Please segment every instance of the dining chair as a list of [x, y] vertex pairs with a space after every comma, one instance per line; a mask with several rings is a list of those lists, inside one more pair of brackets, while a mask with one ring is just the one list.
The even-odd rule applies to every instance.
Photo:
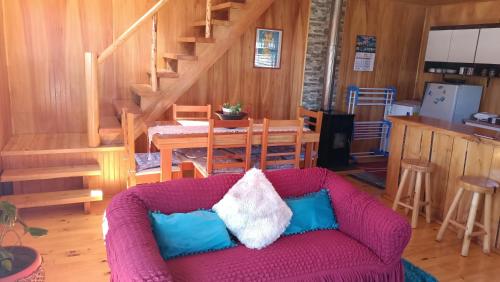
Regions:
[[[210, 175], [226, 173], [243, 173], [251, 168], [251, 149], [253, 129], [253, 119], [241, 120], [216, 120], [212, 119], [209, 121], [208, 144], [207, 153], [206, 157], [196, 158], [193, 163], [195, 168], [195, 178], [206, 177]], [[240, 154], [236, 154], [231, 149], [239, 149]]]
[[212, 108], [210, 104], [203, 106], [184, 105], [180, 105], [174, 104], [173, 107], [173, 120], [210, 120], [212, 113]]
[[[121, 116], [123, 134], [124, 140], [125, 154], [124, 154], [128, 169], [127, 178], [127, 188], [138, 185], [139, 184], [160, 182], [161, 176], [161, 161], [159, 152], [145, 153], [136, 153], [135, 146], [135, 136], [134, 132], [137, 116], [131, 113], [129, 113], [124, 109]], [[181, 155], [175, 152], [174, 151], [172, 165], [172, 179], [177, 179], [182, 178], [182, 170], [179, 168], [183, 160]]]
[[[305, 118], [304, 123], [306, 127], [315, 132], [321, 135], [322, 124], [323, 118], [323, 112], [319, 111], [312, 111], [300, 106], [297, 109], [297, 118]], [[318, 155], [319, 149], [319, 142], [315, 142], [312, 146], [313, 146], [311, 154], [313, 168], [317, 166]], [[305, 154], [301, 158], [305, 160]], [[304, 151], [305, 153], [305, 148], [303, 147]]]
[[300, 156], [301, 152], [304, 123], [304, 119], [290, 120], [276, 120], [264, 119], [263, 127], [260, 166], [261, 170], [275, 169], [296, 168], [300, 168]]

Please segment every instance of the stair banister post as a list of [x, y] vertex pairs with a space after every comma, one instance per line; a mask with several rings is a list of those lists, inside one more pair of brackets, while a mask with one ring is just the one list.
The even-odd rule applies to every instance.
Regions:
[[158, 89], [157, 63], [157, 36], [158, 18], [158, 14], [154, 14], [152, 18], [152, 40], [150, 64], [150, 76], [151, 86], [152, 90], [156, 92]]
[[212, 14], [212, 0], [206, 0], [206, 13], [205, 32], [205, 38], [210, 38], [211, 36], [211, 32]]
[[85, 54], [85, 84], [86, 98], [87, 120], [87, 127], [88, 143], [89, 147], [97, 147], [100, 145], [99, 126], [99, 96], [98, 73], [98, 62], [97, 53], [87, 52]]

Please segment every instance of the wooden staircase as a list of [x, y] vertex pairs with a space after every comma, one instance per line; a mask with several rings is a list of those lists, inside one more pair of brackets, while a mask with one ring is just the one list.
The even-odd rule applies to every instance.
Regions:
[[[206, 19], [193, 22], [191, 26], [194, 36], [185, 36], [177, 39], [181, 52], [177, 53], [168, 53], [163, 55], [164, 66], [156, 71], [156, 78], [160, 89], [154, 89], [150, 84], [137, 84], [130, 87], [131, 95], [129, 99], [115, 100], [113, 105], [116, 117], [119, 119], [123, 109], [142, 117], [143, 122], [154, 121], [160, 118], [199, 78], [203, 74], [219, 60], [229, 49], [271, 5], [275, 0], [248, 0], [244, 1], [229, 1], [215, 5], [206, 5], [211, 8]], [[99, 133], [104, 144], [122, 129], [118, 124], [114, 123], [113, 131], [108, 125], [112, 123], [107, 121], [104, 128], [101, 122]], [[138, 122], [135, 131], [137, 138], [142, 132], [142, 124]]]

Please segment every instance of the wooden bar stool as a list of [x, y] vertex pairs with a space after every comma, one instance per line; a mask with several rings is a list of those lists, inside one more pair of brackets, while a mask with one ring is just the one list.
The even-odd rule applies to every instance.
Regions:
[[[411, 222], [412, 228], [417, 228], [419, 211], [422, 206], [425, 206], [426, 219], [427, 223], [431, 223], [431, 204], [430, 175], [434, 168], [433, 164], [429, 162], [415, 159], [404, 159], [400, 162], [403, 169], [403, 173], [393, 205], [393, 210], [395, 211], [399, 205], [405, 207], [406, 213], [410, 210], [412, 210], [412, 218]], [[408, 193], [406, 197], [402, 198], [403, 191], [407, 181], [408, 175], [411, 173]], [[421, 202], [422, 186], [422, 178], [425, 178], [425, 201]]]
[[[441, 241], [447, 228], [448, 224], [450, 224], [460, 229], [465, 231], [461, 254], [463, 256], [467, 256], [469, 252], [470, 241], [473, 236], [477, 236], [484, 235], [483, 242], [483, 253], [490, 253], [491, 237], [491, 222], [492, 200], [495, 189], [499, 187], [498, 183], [490, 179], [484, 177], [462, 176], [459, 180], [459, 189], [456, 194], [443, 223], [438, 233], [436, 240]], [[465, 190], [473, 193], [472, 200], [466, 225], [461, 224], [451, 218], [453, 214], [458, 207], [460, 201]], [[484, 224], [480, 224], [475, 221], [481, 195], [485, 195], [484, 208], [484, 212], [483, 216]], [[480, 227], [480, 231], [473, 232], [474, 226]]]

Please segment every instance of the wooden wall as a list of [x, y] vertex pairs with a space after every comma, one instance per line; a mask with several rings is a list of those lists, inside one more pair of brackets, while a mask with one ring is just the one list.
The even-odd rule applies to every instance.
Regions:
[[[347, 89], [349, 85], [355, 85], [361, 87], [384, 87], [393, 86], [397, 88], [397, 100], [406, 99], [412, 96], [415, 85], [415, 79], [418, 67], [420, 46], [426, 11], [426, 7], [389, 0], [350, 0], [347, 5], [342, 46], [339, 77], [335, 107], [340, 110], [346, 110], [346, 103]], [[357, 35], [371, 35], [377, 37], [377, 49], [374, 72], [354, 72], [355, 47]], [[357, 119], [378, 119], [382, 117], [383, 109], [363, 109], [357, 113]], [[353, 145], [353, 151], [364, 151], [376, 147], [376, 142], [363, 142], [363, 146], [356, 141]]]
[[[467, 25], [474, 24], [500, 23], [500, 1], [496, 1], [480, 2], [470, 2], [451, 5], [433, 6], [430, 10], [427, 16], [425, 26], [425, 31], [422, 42], [420, 60], [421, 62], [418, 73], [419, 74], [413, 97], [415, 99], [422, 99], [425, 89], [425, 82], [432, 81], [442, 81], [442, 75], [426, 73], [424, 73], [424, 61], [427, 42], [428, 32], [431, 26]], [[487, 79], [478, 77], [467, 78], [467, 83], [484, 85], [485, 89], [480, 110], [500, 114], [500, 78], [494, 78], [488, 87], [487, 83]]]
[[[155, 1], [151, 0], [17, 0], [3, 2], [6, 13], [3, 21], [6, 28], [5, 41], [9, 63], [9, 75], [11, 88], [12, 116], [13, 130], [15, 134], [32, 133], [77, 133], [86, 131], [86, 125], [83, 52], [91, 51], [100, 53], [120, 34], [153, 5]], [[128, 85], [147, 78], [148, 59], [150, 40], [150, 29], [147, 24], [101, 67], [101, 103], [103, 113], [111, 112], [111, 103], [114, 98], [129, 95]]]
[[[307, 36], [309, 8], [310, 0], [276, 0], [271, 7], [215, 65], [180, 99], [178, 103], [193, 104], [205, 104], [209, 103], [215, 106], [228, 102], [241, 102], [245, 105], [250, 107], [252, 117], [257, 118], [269, 117], [274, 118], [289, 118], [295, 116], [296, 107], [300, 105], [303, 81], [303, 74]], [[282, 60], [280, 69], [262, 69], [253, 67], [254, 52], [256, 27], [279, 29], [283, 30]]]
[[[0, 21], [0, 148], [2, 148], [6, 143], [11, 134], [10, 104], [8, 80], [7, 65], [5, 50], [4, 39], [4, 30], [3, 23], [4, 22]], [[3, 13], [3, 6], [0, 1], [0, 15], [4, 14]], [[0, 172], [2, 169], [2, 163], [0, 158]]]

